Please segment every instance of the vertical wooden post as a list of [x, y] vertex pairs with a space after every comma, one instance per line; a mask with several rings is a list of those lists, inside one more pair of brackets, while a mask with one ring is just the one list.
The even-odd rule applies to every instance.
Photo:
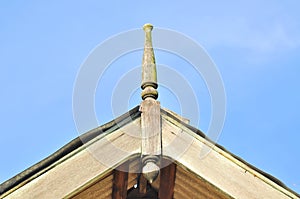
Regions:
[[128, 172], [126, 172], [129, 168], [128, 162], [125, 162], [125, 163], [118, 167], [114, 170], [113, 183], [112, 195], [112, 199], [126, 199], [127, 197], [128, 176]]
[[146, 194], [147, 192], [147, 179], [142, 175], [140, 175], [139, 180], [139, 188], [138, 186], [139, 190], [139, 193], [142, 194]]
[[158, 195], [159, 199], [171, 199], [173, 198], [175, 182], [176, 172], [176, 164], [172, 163], [171, 162], [171, 161], [164, 159], [162, 163], [162, 165], [169, 165], [167, 166], [162, 168], [160, 172], [160, 184], [159, 191]]
[[142, 162], [143, 166], [142, 171], [146, 179], [151, 183], [155, 180], [158, 175], [159, 171], [159, 158], [161, 154], [161, 125], [160, 108], [160, 104], [158, 101], [147, 99], [142, 102], [140, 107], [141, 115], [142, 140]]
[[159, 163], [161, 152], [161, 138], [162, 140], [161, 131], [161, 122], [160, 107], [160, 103], [156, 100], [158, 96], [157, 88], [158, 86], [157, 81], [157, 77], [155, 59], [152, 44], [151, 32], [154, 27], [150, 24], [145, 24], [143, 28], [145, 32], [145, 42], [143, 58], [142, 65], [142, 82], [141, 86], [142, 90], [141, 96], [143, 100], [140, 107], [141, 115], [142, 141], [142, 150], [141, 152], [143, 168], [142, 167], [142, 172], [145, 178], [151, 183], [155, 180], [159, 172]]
[[152, 155], [156, 156], [161, 154], [161, 127], [160, 108], [160, 104], [158, 101], [152, 100], [143, 100], [140, 107], [141, 114], [141, 118], [142, 138], [142, 153], [144, 156], [147, 155]]

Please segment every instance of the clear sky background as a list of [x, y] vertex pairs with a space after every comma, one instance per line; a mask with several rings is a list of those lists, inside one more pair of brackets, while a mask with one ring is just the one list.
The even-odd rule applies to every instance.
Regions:
[[[1, 60], [0, 85], [1, 162], [0, 167], [0, 183], [8, 179], [49, 155], [67, 143], [78, 135], [73, 119], [72, 106], [72, 93], [77, 74], [83, 61], [97, 45], [113, 35], [135, 28], [140, 28], [146, 23], [151, 23], [158, 27], [176, 30], [192, 38], [205, 48], [217, 66], [223, 79], [227, 97], [227, 114], [224, 128], [218, 142], [231, 152], [239, 156], [248, 162], [278, 178], [295, 191], [300, 193], [300, 152], [300, 95], [299, 91], [300, 77], [300, 26], [299, 1], [255, 1], [209, 1], [135, 1], [68, 1], [12, 1], [0, 3], [0, 56]], [[100, 85], [110, 93], [118, 78], [141, 63], [141, 51], [123, 57], [116, 61], [107, 72], [106, 82]], [[109, 109], [100, 108], [110, 106], [110, 94], [103, 94], [103, 90], [96, 93], [96, 111], [100, 125], [114, 118]], [[209, 95], [203, 86], [199, 86], [200, 92], [204, 91], [200, 101], [200, 128], [205, 132], [209, 124], [210, 112]], [[173, 56], [163, 52], [157, 52], [157, 63], [176, 68], [190, 67]], [[173, 95], [162, 89], [159, 99], [164, 107], [177, 112], [179, 103]], [[128, 109], [132, 108], [140, 102], [138, 89], [130, 99]], [[194, 87], [199, 84], [191, 77], [186, 77]], [[118, 73], [120, 65], [125, 67]]]

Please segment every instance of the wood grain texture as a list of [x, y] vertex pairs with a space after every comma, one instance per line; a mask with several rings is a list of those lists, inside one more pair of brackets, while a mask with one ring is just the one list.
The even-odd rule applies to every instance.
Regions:
[[[138, 129], [139, 133], [140, 120], [137, 119], [115, 131], [114, 132], [103, 137], [97, 137], [85, 146], [85, 148], [80, 148], [72, 153], [64, 160], [51, 169], [46, 172], [42, 175], [34, 179], [8, 195], [7, 198], [20, 198], [24, 199], [31, 198], [58, 198], [71, 197], [82, 191], [82, 189], [96, 178], [100, 178], [108, 172], [116, 165], [132, 156], [131, 155], [140, 153], [140, 139], [129, 135], [123, 132], [129, 132]], [[96, 157], [101, 158], [101, 161], [95, 158]], [[118, 152], [114, 152], [118, 149]]]
[[142, 140], [142, 154], [143, 156], [148, 155], [160, 155], [161, 153], [161, 125], [160, 106], [160, 102], [156, 101], [152, 99], [149, 99], [142, 101], [140, 108], [141, 114], [141, 118]]
[[[250, 167], [244, 164], [226, 152], [214, 145], [184, 126], [183, 124], [176, 121], [172, 121], [169, 117], [165, 118], [163, 115], [162, 119], [163, 151], [164, 156], [166, 156], [175, 160], [177, 164], [192, 172], [195, 177], [200, 177], [233, 198], [247, 198], [251, 199], [256, 198], [258, 199], [263, 198], [281, 199], [286, 198], [300, 198], [289, 192], [284, 190], [273, 182], [267, 179], [257, 172], [253, 171]], [[191, 195], [193, 190], [185, 191], [184, 190], [190, 187], [184, 185], [184, 181], [181, 183], [177, 184], [183, 188], [181, 189], [175, 190], [175, 194], [180, 193], [177, 198], [182, 198], [183, 194]], [[205, 156], [201, 155], [205, 152]]]
[[171, 199], [173, 198], [175, 182], [176, 170], [176, 164], [170, 162], [169, 160], [164, 159], [162, 160], [161, 160], [164, 165], [169, 165], [167, 166], [162, 168], [160, 172], [160, 183], [159, 192], [158, 194], [160, 199]]
[[108, 175], [100, 179], [94, 184], [75, 195], [76, 196], [70, 197], [73, 199], [87, 199], [91, 198], [104, 199], [111, 198], [112, 196], [112, 190], [113, 178], [113, 174], [111, 171]]
[[195, 198], [216, 199], [233, 199], [229, 195], [223, 192], [217, 187], [211, 184], [202, 178], [189, 171], [188, 171], [183, 168], [179, 166], [177, 166], [176, 177], [174, 191], [174, 198], [183, 199]]
[[139, 180], [139, 188], [138, 186], [139, 193], [144, 194], [146, 194], [147, 190], [147, 179], [142, 175], [140, 175]]
[[128, 163], [126, 162], [115, 169], [114, 172], [112, 194], [112, 199], [126, 199], [127, 195], [128, 175], [128, 172], [125, 171], [128, 171], [129, 167]]

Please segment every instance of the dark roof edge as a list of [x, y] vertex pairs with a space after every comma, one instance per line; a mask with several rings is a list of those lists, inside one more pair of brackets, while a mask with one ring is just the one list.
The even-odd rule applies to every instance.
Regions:
[[261, 174], [273, 182], [287, 190], [291, 192], [297, 196], [300, 197], [300, 194], [299, 194], [288, 187], [285, 184], [275, 177], [263, 171], [247, 162], [243, 159], [236, 155], [230, 152], [222, 146], [216, 143], [211, 140], [200, 130], [182, 121], [178, 118], [174, 116], [170, 113], [165, 110], [161, 109], [161, 112], [169, 117], [170, 117], [176, 121], [176, 122], [181, 123], [181, 124], [197, 134], [198, 135], [204, 138], [222, 150], [241, 162], [249, 167], [254, 170]]
[[139, 117], [141, 113], [139, 111], [139, 106], [135, 107], [128, 112], [113, 120], [101, 126], [91, 130], [74, 139], [55, 152], [44, 159], [37, 163], [20, 173], [4, 182], [0, 186], [0, 195], [1, 195], [14, 187], [18, 185], [49, 166], [81, 146], [85, 143], [113, 127], [117, 129], [135, 119]]

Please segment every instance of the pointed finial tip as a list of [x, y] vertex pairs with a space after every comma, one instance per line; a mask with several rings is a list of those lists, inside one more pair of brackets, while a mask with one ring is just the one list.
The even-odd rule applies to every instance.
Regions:
[[153, 28], [153, 25], [149, 23], [146, 23], [143, 27], [144, 31], [149, 30], [150, 32]]
[[153, 181], [155, 181], [158, 176], [159, 172], [160, 172], [160, 168], [153, 162], [147, 162], [142, 169], [142, 172], [144, 176], [150, 183], [151, 185]]

